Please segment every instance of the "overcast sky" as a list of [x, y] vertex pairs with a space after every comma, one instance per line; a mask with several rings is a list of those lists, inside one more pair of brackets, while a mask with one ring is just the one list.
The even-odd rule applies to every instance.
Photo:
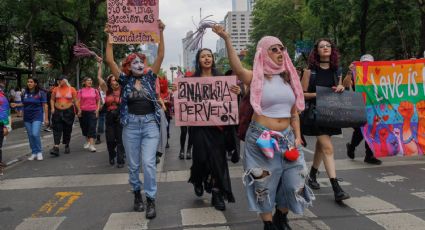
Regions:
[[[203, 18], [209, 15], [214, 15], [208, 19], [219, 22], [223, 20], [228, 11], [231, 11], [232, 4], [232, 0], [159, 0], [159, 10], [160, 18], [166, 26], [164, 33], [165, 41], [165, 57], [161, 68], [168, 70], [168, 78], [171, 78], [171, 73], [169, 69], [172, 64], [174, 66], [179, 65], [179, 55], [181, 55], [181, 62], [183, 62], [183, 56], [182, 40], [188, 31], [195, 31], [195, 26], [192, 21], [193, 20], [197, 25], [200, 17], [200, 8], [202, 8], [202, 18]], [[203, 46], [211, 49], [215, 51], [216, 42], [219, 37], [212, 32], [209, 28], [203, 39]]]

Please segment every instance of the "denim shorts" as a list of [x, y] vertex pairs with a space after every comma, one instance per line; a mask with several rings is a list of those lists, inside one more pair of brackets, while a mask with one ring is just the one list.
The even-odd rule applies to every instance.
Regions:
[[[288, 143], [294, 145], [295, 139], [295, 135], [290, 127], [285, 130], [280, 132], [284, 137], [276, 137], [281, 152], [275, 150], [273, 158], [267, 158], [256, 144], [257, 140], [264, 130], [270, 130], [252, 120], [246, 134], [244, 155], [243, 160], [244, 171], [243, 182], [246, 190], [250, 211], [255, 211], [261, 213], [267, 213], [272, 212], [274, 207], [283, 208], [287, 208], [297, 214], [302, 214], [304, 209], [312, 205], [312, 202], [315, 198], [311, 189], [307, 186], [305, 181], [307, 173], [307, 169], [304, 158], [304, 154], [299, 145], [297, 148], [300, 154], [297, 160], [293, 161], [289, 161], [284, 158], [282, 153], [288, 150]], [[265, 176], [259, 178], [253, 176], [253, 172], [261, 170]]]

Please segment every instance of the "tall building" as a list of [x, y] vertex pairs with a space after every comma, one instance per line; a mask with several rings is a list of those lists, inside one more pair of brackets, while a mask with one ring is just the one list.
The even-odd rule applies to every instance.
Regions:
[[252, 11], [254, 6], [255, 0], [232, 0], [232, 11]]
[[152, 65], [155, 60], [157, 56], [158, 50], [158, 46], [156, 44], [152, 43], [149, 43], [142, 45], [142, 53], [145, 54], [145, 55], [147, 59], [149, 64]]
[[196, 51], [190, 51], [190, 50], [186, 48], [188, 41], [188, 39], [192, 36], [193, 32], [194, 31], [189, 31], [188, 33], [187, 31], [186, 37], [182, 39], [183, 53], [183, 67], [187, 70], [193, 71], [195, 68], [195, 63]]
[[231, 11], [233, 12], [228, 12], [224, 19], [225, 23], [225, 28], [231, 36], [233, 46], [238, 53], [246, 48], [250, 41], [249, 35], [252, 29], [251, 23], [252, 21], [251, 11]]

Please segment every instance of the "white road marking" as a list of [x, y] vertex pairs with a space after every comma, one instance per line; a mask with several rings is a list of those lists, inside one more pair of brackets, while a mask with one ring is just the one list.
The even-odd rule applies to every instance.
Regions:
[[425, 221], [420, 218], [408, 213], [392, 213], [388, 214], [370, 215], [365, 216], [377, 223], [383, 227], [387, 230], [397, 230], [401, 229], [416, 230], [423, 230], [425, 225]]
[[41, 218], [27, 218], [14, 229], [17, 230], [44, 230], [48, 229], [49, 230], [53, 230], [58, 229], [59, 225], [67, 218], [65, 217], [45, 217]]
[[375, 213], [392, 212], [397, 212], [402, 210], [398, 208], [398, 207], [379, 198], [374, 196], [368, 195], [369, 196], [355, 197], [351, 197], [351, 198], [344, 201], [344, 203], [354, 209], [358, 212], [362, 214], [371, 214]]
[[216, 211], [214, 207], [209, 207], [205, 208], [200, 208], [182, 209], [180, 210], [182, 219], [182, 226], [198, 225], [219, 224], [223, 224], [227, 222], [226, 218], [225, 217], [222, 212], [217, 210]]
[[145, 213], [143, 212], [129, 212], [125, 213], [112, 213], [109, 218], [103, 229], [104, 230], [109, 230], [124, 229], [128, 230], [137, 229], [145, 230], [148, 229], [148, 224], [149, 220], [145, 218]]
[[394, 175], [392, 176], [387, 176], [380, 178], [376, 178], [376, 180], [383, 183], [396, 182], [402, 182], [408, 178], [398, 175]]
[[197, 228], [184, 228], [184, 230], [230, 230], [230, 227], [226, 226], [222, 226], [218, 227], [213, 227]]
[[420, 198], [425, 199], [425, 192], [414, 192], [416, 193], [413, 193], [411, 194]]

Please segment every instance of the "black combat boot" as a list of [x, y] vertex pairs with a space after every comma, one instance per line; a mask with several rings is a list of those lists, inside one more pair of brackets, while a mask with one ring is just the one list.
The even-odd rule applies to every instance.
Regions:
[[346, 199], [350, 198], [350, 195], [347, 193], [343, 191], [338, 182], [338, 179], [336, 178], [330, 178], [330, 180], [334, 193], [335, 201], [338, 202], [339, 202]]
[[316, 190], [320, 189], [320, 185], [317, 181], [317, 176], [318, 170], [316, 169], [312, 166], [310, 171], [308, 180], [308, 184], [310, 188]]
[[144, 205], [140, 190], [136, 190], [135, 192], [134, 190], [134, 211], [139, 212], [143, 212], [144, 210]]
[[224, 198], [221, 192], [216, 190], [217, 189], [212, 189], [212, 198], [211, 203], [215, 208], [216, 210], [223, 211], [225, 210], [225, 205]]
[[289, 230], [293, 229], [289, 226], [288, 221], [289, 221], [287, 215], [289, 214], [287, 213], [283, 213], [278, 209], [276, 208], [275, 214], [273, 216], [273, 224], [276, 226], [277, 230]]
[[58, 155], [59, 157], [59, 147], [55, 147], [57, 146], [53, 147], [50, 151], [50, 154], [57, 157]]
[[147, 202], [146, 213], [146, 218], [148, 219], [152, 219], [156, 217], [156, 215], [155, 200], [152, 198], [146, 197]]
[[354, 159], [355, 157], [355, 147], [353, 147], [350, 143], [346, 143], [347, 152], [347, 156], [351, 159]]
[[263, 221], [264, 225], [264, 230], [278, 230], [274, 224], [272, 223], [274, 222], [268, 221]]

